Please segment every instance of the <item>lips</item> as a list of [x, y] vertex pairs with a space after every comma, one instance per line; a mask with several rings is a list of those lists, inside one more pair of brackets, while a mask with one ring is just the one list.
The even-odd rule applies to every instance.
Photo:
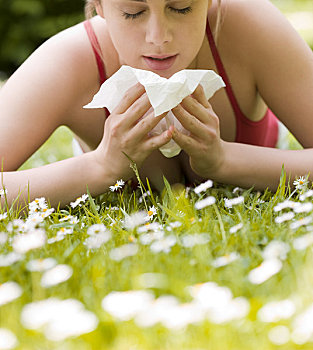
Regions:
[[172, 67], [177, 57], [177, 55], [153, 55], [151, 56], [143, 56], [144, 59], [149, 68], [153, 70], [167, 70]]

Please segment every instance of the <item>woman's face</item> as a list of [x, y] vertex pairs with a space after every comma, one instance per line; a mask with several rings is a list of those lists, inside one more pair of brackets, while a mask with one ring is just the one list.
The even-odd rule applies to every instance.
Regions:
[[98, 7], [98, 11], [106, 20], [112, 41], [119, 55], [121, 64], [125, 64], [137, 68], [149, 70], [167, 78], [179, 70], [192, 67], [193, 62], [202, 44], [205, 33], [207, 13], [209, 0], [102, 0], [102, 7]]

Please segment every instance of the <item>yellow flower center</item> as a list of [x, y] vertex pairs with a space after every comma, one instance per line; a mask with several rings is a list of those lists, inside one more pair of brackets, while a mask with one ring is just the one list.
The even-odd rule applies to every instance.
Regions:
[[153, 211], [149, 210], [151, 211], [148, 211], [148, 215], [151, 216], [153, 215]]

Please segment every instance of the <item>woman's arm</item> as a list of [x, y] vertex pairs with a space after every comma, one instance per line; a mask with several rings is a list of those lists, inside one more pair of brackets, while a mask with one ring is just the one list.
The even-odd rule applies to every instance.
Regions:
[[[0, 90], [0, 120], [2, 132], [0, 136], [0, 155], [2, 172], [0, 187], [4, 186], [8, 191], [7, 197], [10, 205], [18, 195], [23, 206], [29, 194], [31, 199], [40, 196], [44, 196], [51, 201], [52, 205], [68, 203], [86, 191], [86, 185], [90, 185], [90, 191], [98, 193], [115, 180], [98, 167], [93, 157], [93, 153], [30, 170], [16, 171], [46, 140], [59, 126], [68, 124], [79, 99], [83, 99], [86, 94], [84, 90], [92, 87], [92, 80], [96, 81], [97, 77], [93, 74], [93, 70], [89, 69], [89, 75], [85, 74], [83, 67], [92, 67], [93, 62], [90, 57], [82, 51], [84, 47], [83, 41], [78, 36], [83, 37], [83, 33], [77, 28], [61, 33], [49, 40], [33, 53]], [[102, 177], [101, 186], [98, 180]]]
[[306, 150], [292, 151], [280, 150], [235, 143], [225, 142], [220, 139], [218, 118], [210, 106], [204, 99], [200, 88], [194, 95], [195, 99], [188, 98], [183, 101], [180, 109], [174, 109], [174, 113], [194, 137], [188, 137], [173, 130], [173, 137], [190, 156], [190, 162], [194, 171], [201, 176], [211, 178], [219, 182], [239, 185], [246, 188], [253, 186], [258, 189], [276, 189], [279, 182], [282, 166], [283, 166], [291, 180], [298, 176], [310, 173], [310, 179], [313, 180], [313, 69], [313, 55], [311, 50], [295, 31], [280, 12], [268, 0], [238, 1], [228, 5], [227, 17], [232, 18], [227, 25], [233, 22], [234, 27], [241, 38], [241, 43], [250, 49], [246, 53], [252, 74], [255, 78], [255, 84], [260, 94], [271, 109], [296, 137]]
[[6, 132], [0, 134], [0, 158], [2, 162], [2, 170], [0, 188], [4, 186], [7, 190], [8, 205], [11, 205], [15, 198], [19, 196], [18, 204], [25, 205], [25, 200], [42, 196], [49, 200], [52, 206], [65, 205], [85, 192], [87, 184], [92, 195], [97, 195], [104, 192], [120, 178], [127, 180], [132, 174], [128, 160], [122, 152], [126, 153], [139, 165], [153, 151], [169, 141], [170, 135], [166, 132], [157, 137], [147, 138], [147, 134], [165, 115], [156, 118], [152, 115], [138, 122], [141, 117], [150, 109], [151, 105], [141, 85], [136, 85], [129, 90], [121, 103], [106, 121], [102, 140], [95, 150], [86, 154], [30, 170], [15, 171], [52, 133], [59, 125], [71, 125], [75, 127], [75, 112], [92, 98], [98, 79], [96, 67], [88, 41], [82, 42], [85, 33], [76, 28], [58, 35], [40, 48], [21, 66], [0, 91], [0, 125]]
[[[236, 7], [237, 15], [245, 16], [242, 22], [250, 29], [240, 28], [246, 31], [246, 41], [250, 43], [251, 50], [248, 55], [258, 91], [266, 103], [280, 120], [293, 134], [305, 149], [297, 151], [289, 151], [236, 144], [225, 144], [225, 167], [218, 177], [223, 178], [230, 177], [240, 185], [254, 185], [258, 188], [276, 188], [278, 183], [282, 165], [291, 179], [301, 175], [310, 174], [310, 179], [313, 180], [313, 59], [313, 52], [304, 41], [292, 27], [285, 17], [267, 0], [255, 0], [246, 2], [244, 8]], [[225, 176], [228, 172], [232, 176]]]

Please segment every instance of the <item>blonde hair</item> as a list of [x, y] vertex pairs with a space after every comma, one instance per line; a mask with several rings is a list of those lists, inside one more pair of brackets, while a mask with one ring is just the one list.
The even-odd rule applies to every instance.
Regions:
[[100, 4], [100, 0], [86, 0], [85, 4], [85, 8], [84, 10], [86, 19], [91, 19], [96, 13], [95, 9], [96, 5], [96, 4]]

